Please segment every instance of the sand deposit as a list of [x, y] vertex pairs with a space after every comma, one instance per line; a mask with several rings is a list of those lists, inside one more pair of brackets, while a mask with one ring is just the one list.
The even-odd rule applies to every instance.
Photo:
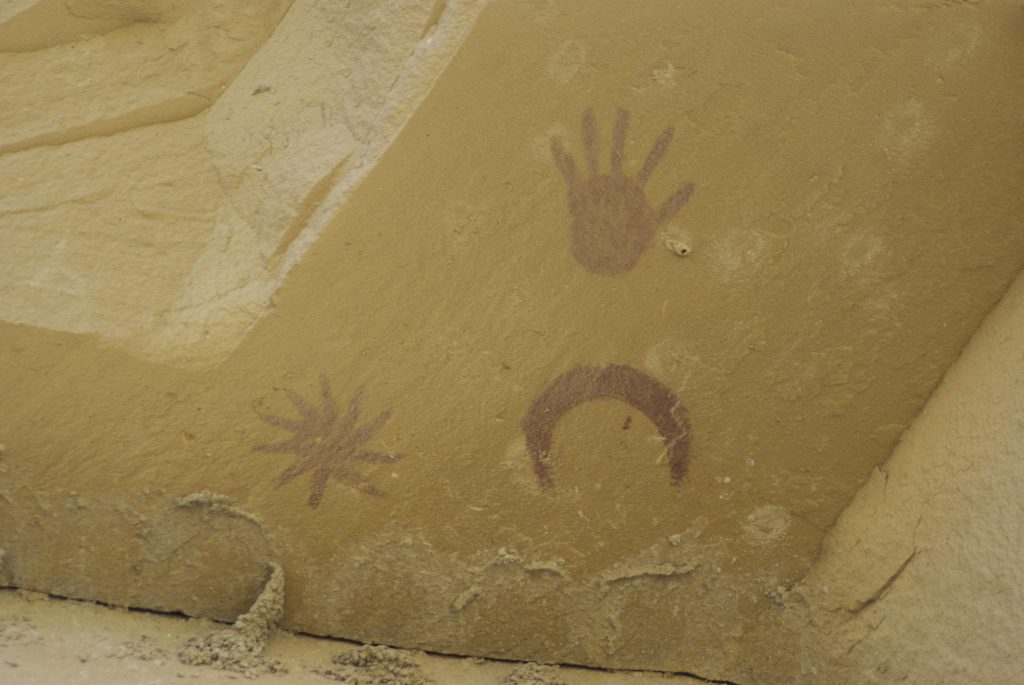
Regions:
[[[244, 681], [256, 685], [305, 685], [334, 682], [345, 676], [349, 685], [361, 683], [472, 685], [544, 684], [589, 685], [682, 685], [698, 682], [688, 678], [651, 673], [611, 673], [565, 667], [556, 670], [562, 679], [549, 679], [553, 668], [456, 657], [447, 657], [294, 634], [284, 630], [273, 632], [263, 651], [248, 653], [287, 668], [276, 673], [259, 667], [259, 661], [242, 673], [222, 668], [233, 653], [242, 662], [247, 654], [229, 648], [237, 642], [230, 639], [211, 639], [210, 621], [54, 598], [44, 594], [20, 590], [0, 589], [0, 682], [4, 685], [53, 685], [60, 682], [81, 685], [139, 685], [143, 683], [197, 683], [223, 685]], [[173, 657], [186, 642], [198, 652], [218, 653], [218, 663], [186, 664]], [[245, 632], [256, 643], [259, 635], [241, 619], [228, 631]], [[536, 676], [549, 677], [548, 681], [523, 679]]]
[[267, 640], [282, 616], [284, 604], [284, 573], [278, 564], [270, 563], [271, 575], [264, 589], [248, 612], [239, 617], [233, 626], [206, 636], [189, 640], [178, 655], [182, 663], [193, 665], [209, 665], [219, 669], [233, 671], [249, 676], [265, 672], [280, 672], [286, 670], [285, 666], [277, 660], [265, 658], [264, 653]]
[[412, 660], [410, 652], [377, 645], [368, 645], [342, 653], [334, 657], [330, 666], [317, 672], [322, 675], [350, 685], [429, 685], [435, 682], [425, 676], [420, 666]]
[[555, 667], [533, 663], [526, 663], [517, 666], [506, 676], [505, 685], [567, 685], [567, 681], [562, 678], [559, 669]]

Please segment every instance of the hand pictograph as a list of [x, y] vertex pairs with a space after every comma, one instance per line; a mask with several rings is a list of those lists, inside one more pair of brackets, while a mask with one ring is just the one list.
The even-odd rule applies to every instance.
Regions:
[[582, 136], [587, 164], [586, 177], [582, 179], [571, 154], [566, 151], [560, 138], [555, 137], [550, 140], [551, 153], [568, 186], [569, 209], [572, 216], [571, 239], [572, 253], [579, 263], [592, 272], [605, 275], [623, 274], [634, 267], [648, 246], [655, 231], [676, 214], [688, 200], [694, 188], [692, 182], [682, 185], [655, 209], [649, 203], [643, 188], [666, 153], [674, 134], [674, 128], [666, 128], [655, 142], [635, 178], [628, 177], [623, 170], [623, 153], [629, 125], [629, 111], [619, 108], [613, 132], [610, 173], [598, 173], [597, 127], [593, 110], [589, 107], [582, 115]]

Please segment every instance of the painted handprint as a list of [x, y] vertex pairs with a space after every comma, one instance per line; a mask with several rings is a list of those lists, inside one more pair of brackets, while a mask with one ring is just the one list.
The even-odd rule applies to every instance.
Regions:
[[581, 177], [573, 157], [565, 148], [560, 138], [554, 136], [550, 141], [551, 153], [568, 186], [568, 202], [572, 218], [571, 235], [572, 254], [579, 263], [592, 272], [604, 275], [615, 275], [631, 271], [647, 248], [656, 230], [675, 215], [689, 199], [694, 187], [692, 183], [685, 183], [654, 209], [648, 201], [644, 188], [650, 177], [666, 153], [674, 135], [674, 128], [666, 128], [655, 142], [634, 179], [627, 176], [623, 169], [623, 153], [629, 125], [629, 111], [619, 108], [613, 131], [609, 173], [599, 173], [597, 128], [593, 109], [587, 108], [582, 115], [582, 137], [587, 164], [586, 177]]

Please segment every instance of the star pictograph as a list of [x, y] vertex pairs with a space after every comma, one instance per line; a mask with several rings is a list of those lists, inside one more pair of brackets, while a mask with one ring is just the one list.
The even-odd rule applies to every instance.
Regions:
[[361, 447], [380, 430], [390, 417], [390, 411], [385, 411], [366, 423], [358, 426], [362, 389], [358, 390], [350, 400], [346, 415], [340, 416], [327, 376], [320, 376], [321, 395], [319, 408], [308, 402], [296, 392], [286, 389], [287, 396], [301, 417], [296, 419], [261, 413], [260, 418], [270, 425], [290, 431], [295, 435], [281, 442], [256, 445], [254, 449], [259, 452], [297, 455], [297, 460], [278, 477], [276, 485], [279, 487], [308, 472], [313, 474], [308, 504], [315, 508], [321, 503], [328, 481], [333, 478], [363, 493], [378, 496], [384, 493], [357, 470], [359, 464], [391, 463], [400, 459], [401, 455], [365, 450]]

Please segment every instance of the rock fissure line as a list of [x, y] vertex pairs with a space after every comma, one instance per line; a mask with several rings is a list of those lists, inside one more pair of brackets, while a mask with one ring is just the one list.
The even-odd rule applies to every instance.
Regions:
[[[28, 139], [0, 146], [0, 156], [41, 147], [63, 145], [97, 137], [107, 137], [152, 125], [183, 121], [196, 116], [211, 108], [230, 87], [275, 32], [294, 4], [291, 0], [259, 44], [255, 46], [235, 73], [209, 95], [193, 91], [185, 91], [182, 96], [143, 106], [116, 116], [98, 120], [34, 136]], [[129, 23], [159, 23], [159, 20], [139, 21]], [[186, 102], [190, 97], [200, 101], [190, 104]]]
[[[186, 93], [179, 98], [147, 106], [109, 118], [96, 120], [83, 124], [45, 133], [20, 141], [0, 146], [0, 156], [27, 151], [35, 148], [64, 145], [94, 138], [107, 137], [154, 125], [173, 123], [190, 119], [202, 113], [211, 107], [215, 100], [195, 93]], [[189, 99], [198, 100], [193, 104], [187, 104]], [[173, 112], [165, 112], [169, 108]]]
[[859, 613], [883, 597], [907, 568], [920, 551], [915, 549], [902, 563], [896, 571], [869, 597], [857, 603], [851, 611], [853, 614]]

